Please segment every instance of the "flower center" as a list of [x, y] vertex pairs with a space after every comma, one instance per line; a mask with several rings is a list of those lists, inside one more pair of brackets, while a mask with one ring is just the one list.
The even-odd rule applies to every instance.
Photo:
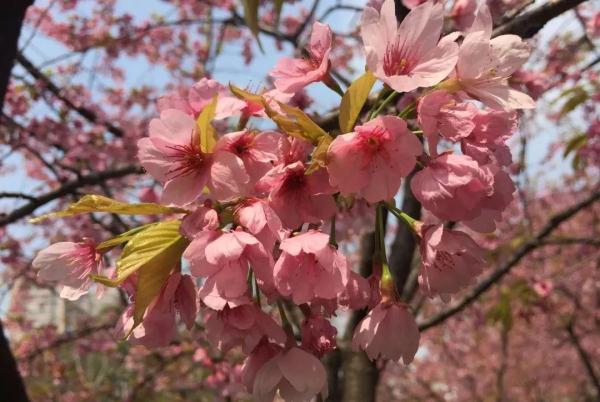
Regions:
[[201, 151], [198, 144], [195, 144], [193, 135], [192, 137], [191, 135], [189, 144], [181, 145], [174, 145], [167, 147], [173, 151], [172, 158], [174, 163], [168, 172], [168, 179], [172, 180], [172, 179], [188, 175], [200, 171], [205, 161], [205, 156]]
[[383, 68], [384, 72], [387, 76], [404, 75], [410, 72], [411, 68], [410, 64], [407, 58], [407, 56], [404, 52], [402, 47], [398, 41], [396, 41], [387, 45], [383, 60]]
[[451, 254], [445, 251], [438, 251], [436, 257], [435, 264], [434, 262], [434, 267], [440, 271], [449, 269], [453, 270], [455, 268], [455, 264], [454, 259], [453, 259]]
[[239, 138], [235, 143], [231, 144], [230, 151], [236, 155], [241, 156], [248, 152], [251, 148], [253, 143], [253, 136], [250, 134], [246, 134]]

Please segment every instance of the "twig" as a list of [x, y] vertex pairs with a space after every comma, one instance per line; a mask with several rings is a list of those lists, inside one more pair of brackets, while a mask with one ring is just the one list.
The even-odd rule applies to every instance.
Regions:
[[122, 129], [107, 121], [102, 121], [94, 111], [86, 107], [77, 105], [63, 94], [61, 89], [48, 77], [43, 73], [27, 58], [21, 53], [17, 51], [16, 61], [28, 71], [31, 76], [40, 81], [45, 85], [46, 89], [59, 99], [66, 105], [85, 119], [91, 123], [96, 124], [101, 124], [105, 126], [107, 130], [117, 137], [123, 137], [124, 133]]
[[0, 215], [0, 228], [27, 216], [32, 213], [38, 208], [50, 202], [75, 191], [81, 187], [89, 185], [96, 185], [111, 179], [120, 178], [132, 174], [142, 174], [141, 168], [135, 165], [129, 165], [124, 167], [110, 170], [107, 170], [82, 176], [76, 180], [70, 181], [65, 183], [57, 189], [36, 197], [36, 199], [6, 215]]

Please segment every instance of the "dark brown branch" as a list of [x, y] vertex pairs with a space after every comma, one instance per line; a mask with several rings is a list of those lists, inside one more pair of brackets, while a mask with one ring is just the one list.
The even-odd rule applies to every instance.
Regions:
[[558, 237], [556, 238], [546, 239], [539, 244], [542, 245], [587, 245], [589, 246], [600, 247], [600, 239], [594, 238], [588, 238], [566, 237]]
[[43, 353], [43, 352], [57, 348], [63, 345], [86, 337], [100, 331], [108, 330], [114, 328], [115, 324], [111, 322], [106, 324], [89, 327], [85, 327], [73, 333], [68, 333], [56, 338], [54, 341], [47, 345], [37, 348], [25, 355], [17, 358], [19, 360], [31, 360]]
[[62, 90], [48, 77], [42, 72], [28, 59], [22, 53], [18, 52], [16, 56], [17, 62], [33, 77], [44, 84], [45, 88], [60, 100], [69, 108], [91, 123], [104, 125], [108, 131], [117, 137], [121, 137], [125, 134], [122, 129], [107, 121], [102, 121], [94, 111], [84, 106], [79, 106], [74, 103], [68, 97], [64, 95]]
[[0, 227], [2, 227], [19, 220], [31, 214], [38, 208], [50, 202], [58, 199], [66, 195], [71, 193], [84, 186], [100, 184], [110, 179], [121, 178], [133, 174], [138, 174], [142, 173], [141, 168], [135, 165], [129, 165], [124, 167], [90, 174], [81, 176], [80, 178], [66, 182], [57, 189], [36, 197], [36, 201], [32, 201], [8, 214], [4, 215], [0, 215]]
[[541, 30], [547, 22], [582, 3], [587, 0], [558, 0], [554, 1], [549, 1], [542, 5], [532, 10], [526, 12], [512, 19], [508, 22], [497, 27], [493, 32], [493, 36], [508, 34], [514, 34], [526, 38], [531, 38]]
[[36, 201], [36, 197], [26, 194], [22, 193], [10, 192], [0, 192], [0, 198], [13, 198], [24, 199], [32, 201]]
[[593, 367], [592, 360], [581, 344], [580, 340], [576, 333], [575, 333], [573, 321], [570, 321], [567, 325], [566, 329], [570, 340], [573, 345], [576, 349], [579, 356], [594, 387], [596, 391], [596, 398], [600, 399], [600, 380]]
[[600, 199], [600, 190], [596, 189], [592, 194], [576, 204], [551, 217], [546, 224], [533, 238], [521, 245], [509, 259], [502, 264], [491, 274], [477, 285], [464, 297], [452, 306], [429, 318], [419, 325], [419, 330], [424, 331], [441, 323], [456, 314], [460, 312], [479, 298], [484, 293], [503, 278], [512, 268], [520, 262], [522, 258], [541, 245], [543, 241], [563, 222]]

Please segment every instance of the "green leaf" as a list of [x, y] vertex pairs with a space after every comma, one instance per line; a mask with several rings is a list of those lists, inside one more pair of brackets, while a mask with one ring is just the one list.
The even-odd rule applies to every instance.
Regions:
[[305, 173], [307, 175], [311, 174], [321, 168], [325, 166], [327, 161], [327, 151], [333, 139], [328, 135], [319, 138], [318, 143], [316, 147], [313, 152], [312, 157], [310, 164]]
[[563, 92], [562, 97], [566, 94], [569, 96], [563, 105], [559, 113], [560, 117], [563, 117], [572, 111], [587, 100], [590, 97], [586, 90], [582, 87], [578, 86], [578, 87], [573, 88], [569, 91]]
[[93, 279], [107, 286], [113, 287], [119, 285], [128, 277], [139, 270], [144, 269], [159, 270], [166, 266], [172, 268], [178, 263], [185, 248], [189, 242], [179, 233], [180, 221], [175, 220], [157, 223], [136, 234], [128, 240], [121, 256], [117, 262], [117, 274], [115, 279], [111, 279], [103, 276], [92, 276]]
[[66, 217], [84, 213], [99, 212], [104, 212], [128, 215], [149, 215], [175, 213], [183, 213], [187, 211], [181, 208], [169, 207], [153, 203], [148, 203], [130, 204], [114, 200], [110, 198], [99, 195], [86, 195], [77, 202], [71, 205], [64, 210], [42, 215], [29, 221], [32, 223], [37, 223], [51, 218]]
[[97, 250], [102, 252], [127, 242], [133, 238], [137, 234], [142, 231], [147, 229], [152, 226], [156, 225], [158, 223], [149, 223], [151, 224], [144, 225], [130, 230], [112, 238], [99, 243], [96, 247]]
[[231, 84], [229, 86], [232, 93], [237, 97], [246, 101], [255, 103], [262, 104], [268, 117], [284, 132], [289, 135], [298, 138], [309, 141], [314, 145], [318, 145], [323, 137], [331, 138], [327, 132], [326, 132], [307, 115], [301, 109], [278, 102], [280, 109], [284, 112], [283, 114], [272, 108], [263, 96], [246, 91]]
[[201, 112], [197, 119], [197, 125], [199, 134], [200, 148], [203, 153], [211, 153], [217, 141], [215, 130], [211, 123], [215, 116], [217, 101], [217, 95], [215, 95], [210, 103]]
[[565, 150], [563, 154], [563, 157], [567, 157], [571, 152], [576, 151], [582, 147], [587, 143], [588, 135], [587, 137], [586, 133], [582, 133], [575, 136], [568, 141]]
[[327, 133], [307, 115], [299, 108], [290, 106], [280, 102], [278, 102], [281, 109], [288, 115], [282, 119], [285, 124], [280, 128], [290, 131], [286, 131], [288, 134], [302, 138], [311, 142], [315, 145], [318, 145], [320, 137], [330, 137]]
[[342, 99], [340, 108], [339, 119], [339, 125], [342, 132], [343, 133], [351, 132], [355, 124], [375, 82], [376, 82], [376, 78], [368, 69], [364, 74], [355, 80], [348, 88]]
[[260, 30], [258, 14], [259, 0], [242, 0], [244, 9], [244, 17], [246, 24], [256, 39], [261, 52], [265, 53], [259, 38], [259, 34]]

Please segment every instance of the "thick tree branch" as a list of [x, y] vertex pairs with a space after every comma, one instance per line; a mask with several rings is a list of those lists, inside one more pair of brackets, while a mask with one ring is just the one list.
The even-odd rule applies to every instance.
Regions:
[[121, 137], [125, 134], [122, 129], [107, 121], [102, 121], [94, 111], [84, 106], [78, 106], [74, 102], [64, 95], [62, 90], [48, 77], [42, 72], [26, 57], [21, 53], [17, 51], [16, 58], [17, 62], [33, 77], [43, 83], [46, 89], [63, 102], [68, 107], [85, 119], [91, 123], [104, 125], [108, 131], [117, 137]]
[[26, 10], [33, 2], [33, 0], [5, 0], [0, 7], [0, 109], [1, 111], [15, 57], [17, 50], [18, 40], [20, 33]]
[[[33, 0], [8, 0], [3, 2], [0, 8], [0, 111], [2, 110], [11, 70], [13, 66], [15, 54], [17, 50], [18, 40], [27, 8], [33, 3]], [[2, 323], [0, 321], [0, 394], [3, 400], [18, 402], [28, 402], [29, 400], [24, 384], [3, 329]]]
[[526, 38], [531, 38], [541, 30], [548, 21], [577, 6], [587, 0], [557, 0], [553, 1], [549, 1], [538, 7], [515, 17], [508, 22], [497, 27], [493, 32], [493, 36], [508, 34], [514, 34]]
[[71, 193], [84, 186], [100, 184], [110, 179], [121, 178], [133, 174], [140, 174], [143, 172], [141, 168], [135, 165], [129, 165], [124, 167], [84, 175], [74, 180], [66, 182], [57, 189], [36, 197], [36, 200], [30, 202], [8, 214], [4, 215], [0, 215], [0, 227], [2, 227], [19, 220], [31, 214], [38, 208], [48, 203]]
[[476, 286], [463, 298], [452, 306], [429, 318], [419, 324], [419, 330], [424, 331], [441, 323], [464, 309], [475, 301], [484, 293], [503, 278], [512, 268], [520, 262], [522, 258], [541, 245], [544, 239], [550, 235], [561, 223], [567, 220], [580, 211], [586, 208], [600, 199], [600, 190], [596, 189], [586, 198], [574, 205], [551, 217], [543, 228], [532, 238], [519, 247], [514, 254], [491, 274]]

